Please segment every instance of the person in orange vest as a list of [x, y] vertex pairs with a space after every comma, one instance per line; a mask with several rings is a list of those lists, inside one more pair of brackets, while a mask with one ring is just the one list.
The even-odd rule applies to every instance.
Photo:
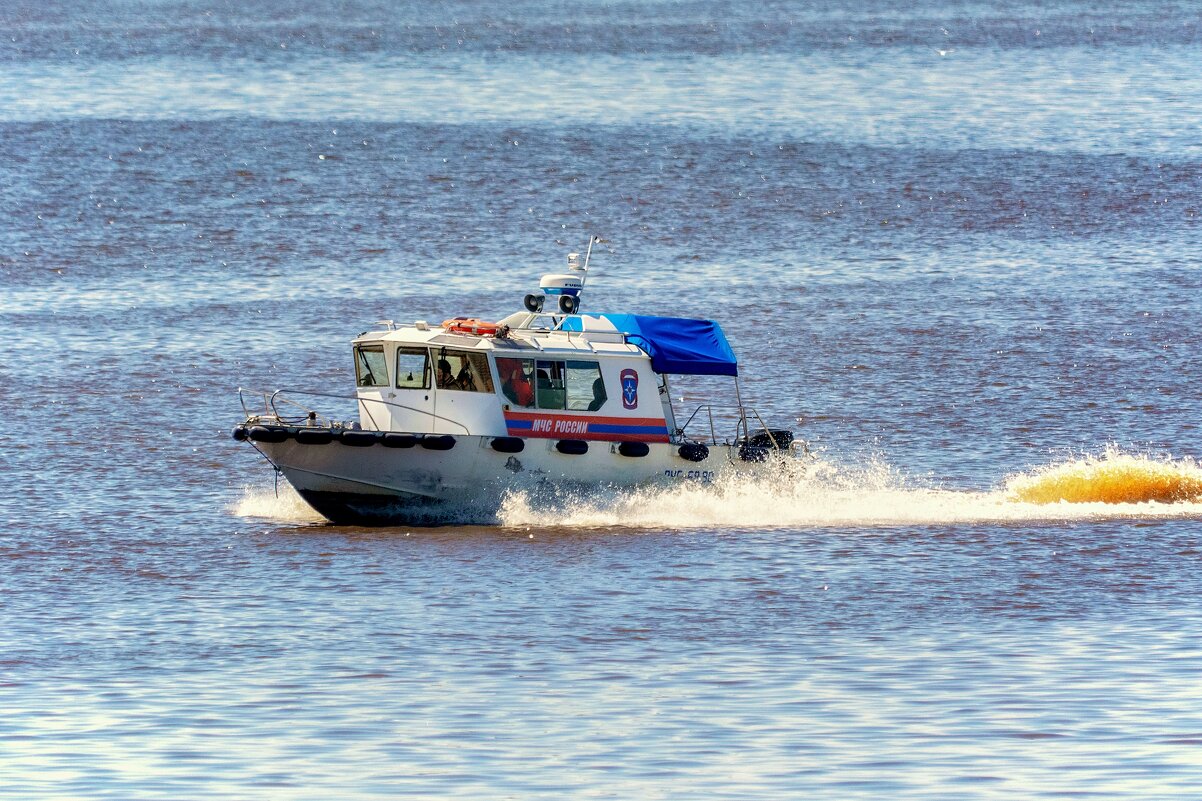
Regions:
[[533, 405], [534, 397], [533, 388], [521, 369], [520, 362], [514, 360], [506, 377], [502, 384], [502, 391], [512, 402], [520, 406], [528, 407]]

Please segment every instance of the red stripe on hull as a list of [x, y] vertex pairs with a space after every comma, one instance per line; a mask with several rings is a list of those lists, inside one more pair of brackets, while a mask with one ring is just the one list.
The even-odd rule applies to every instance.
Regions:
[[523, 420], [550, 420], [583, 421], [596, 424], [609, 425], [655, 426], [666, 427], [666, 422], [664, 418], [647, 417], [627, 417], [599, 416], [587, 414], [570, 415], [532, 412], [504, 411], [506, 421]]
[[534, 412], [518, 412], [506, 411], [505, 416], [509, 435], [519, 437], [613, 441], [670, 442], [664, 418], [647, 418], [550, 414]]
[[533, 432], [528, 429], [508, 428], [508, 436], [527, 438], [564, 439], [575, 439], [596, 441], [622, 442], [627, 441], [668, 443], [671, 439], [667, 433], [640, 433], [642, 434], [605, 432], [589, 433], [571, 433], [567, 432], [557, 433]]

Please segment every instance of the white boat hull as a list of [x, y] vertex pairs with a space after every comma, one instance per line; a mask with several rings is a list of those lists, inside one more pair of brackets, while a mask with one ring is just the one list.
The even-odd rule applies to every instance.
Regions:
[[[522, 438], [520, 452], [508, 453], [495, 450], [493, 436], [457, 436], [449, 450], [425, 448], [421, 437], [410, 447], [388, 447], [379, 442], [364, 446], [347, 445], [337, 439], [324, 444], [304, 444], [291, 437], [281, 442], [253, 442], [310, 505], [333, 523], [377, 525], [438, 522], [494, 522], [506, 494], [515, 490], [537, 491], [667, 484], [690, 481], [709, 483], [733, 472], [761, 470], [765, 464], [742, 459], [738, 446], [710, 446], [704, 459], [694, 462], [681, 457], [678, 444], [648, 443], [646, 455], [624, 456], [616, 442], [592, 441], [584, 454], [564, 453], [557, 448], [558, 439]], [[770, 454], [760, 454], [774, 463], [786, 455]], [[499, 438], [513, 447], [518, 438]]]

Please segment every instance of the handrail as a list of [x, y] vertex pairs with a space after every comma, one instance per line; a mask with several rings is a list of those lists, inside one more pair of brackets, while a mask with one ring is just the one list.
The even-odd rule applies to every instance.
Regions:
[[755, 408], [739, 405], [702, 404], [695, 408], [682, 427], [676, 430], [683, 436], [692, 422], [700, 413], [705, 412], [708, 420], [710, 432], [710, 441], [717, 445], [718, 441], [714, 419], [714, 408], [729, 410], [736, 414], [734, 442], [739, 442], [741, 438], [750, 438], [749, 431], [745, 430], [745, 421], [750, 417], [754, 417], [763, 431], [776, 448], [779, 444], [772, 432]]
[[[283, 419], [278, 409], [275, 405], [277, 401], [304, 410], [307, 422], [317, 422], [319, 418], [317, 412], [289, 398], [283, 397], [276, 398], [279, 393], [278, 391], [267, 396], [265, 392], [265, 408], [269, 410], [279, 419]], [[330, 425], [324, 427], [332, 427], [333, 422], [332, 418], [324, 416], [319, 417]]]
[[[285, 419], [276, 404], [287, 404], [305, 410], [307, 419], [317, 419], [317, 412], [291, 399], [287, 395], [309, 396], [350, 400], [355, 400], [360, 403], [377, 403], [431, 417], [461, 428], [467, 436], [472, 434], [469, 427], [458, 421], [429, 411], [375, 398], [360, 397], [356, 394], [340, 394], [297, 389], [278, 389], [273, 392], [238, 388], [240, 403], [247, 417], [255, 416], [246, 406], [244, 393], [253, 393], [262, 396], [264, 403], [264, 411], [281, 420]], [[376, 430], [382, 430], [369, 409], [363, 408]], [[332, 418], [323, 416], [326, 421], [332, 422]]]
[[[272, 392], [261, 390], [251, 390], [240, 387], [238, 391], [239, 400], [244, 413], [249, 418], [263, 416], [270, 416], [281, 422], [293, 422], [289, 418], [283, 415], [275, 403], [287, 404], [295, 407], [303, 412], [307, 422], [318, 420], [317, 412], [298, 402], [285, 397], [277, 397], [283, 390]], [[258, 396], [262, 405], [261, 411], [248, 408], [246, 398], [249, 393]], [[335, 424], [332, 418], [322, 416], [328, 425], [324, 427], [331, 427]], [[304, 394], [305, 391], [294, 391], [297, 394]]]
[[255, 415], [247, 406], [244, 393], [253, 393], [261, 396], [263, 403], [264, 412], [269, 409], [267, 396], [267, 392], [259, 390], [249, 390], [239, 386], [238, 391], [239, 401], [244, 413], [248, 418]]
[[[366, 398], [356, 395], [346, 395], [331, 393], [325, 393], [307, 390], [280, 389], [271, 394], [271, 408], [275, 412], [275, 400], [277, 396], [286, 393], [343, 399], [354, 399], [359, 402], [372, 402], [405, 410], [428, 416], [462, 428], [466, 435], [470, 435], [471, 431], [467, 426], [456, 420], [425, 410], [412, 407], [397, 403], [374, 398]], [[377, 430], [381, 430], [369, 410], [365, 409], [369, 418]], [[292, 402], [285, 398], [285, 402]]]
[[[469, 427], [458, 421], [429, 411], [381, 399], [360, 397], [356, 394], [343, 394], [294, 389], [280, 389], [270, 392], [238, 388], [240, 404], [248, 418], [254, 414], [247, 408], [244, 393], [253, 392], [263, 398], [265, 412], [269, 412], [279, 420], [284, 420], [276, 404], [288, 404], [304, 410], [308, 419], [313, 421], [317, 416], [316, 412], [287, 397], [288, 394], [349, 400], [353, 399], [360, 403], [377, 403], [431, 417], [461, 428], [468, 435], [472, 435]], [[738, 414], [735, 424], [734, 442], [739, 442], [741, 437], [750, 438], [750, 433], [743, 425], [752, 416], [775, 447], [780, 448], [775, 436], [755, 408], [740, 405], [732, 406], [717, 404], [702, 404], [697, 406], [682, 426], [676, 430], [682, 437], [701, 411], [706, 413], [711, 443], [718, 444], [714, 414], [715, 408], [730, 410]], [[381, 430], [369, 408], [363, 408], [376, 430]], [[332, 418], [322, 417], [332, 424]]]
[[732, 412], [736, 416], [735, 441], [737, 441], [741, 427], [740, 421], [742, 418], [741, 407], [737, 405], [711, 404], [702, 404], [697, 407], [682, 426], [678, 429], [682, 436], [698, 415], [704, 412], [708, 423], [711, 444], [719, 444], [714, 416], [715, 408]]
[[713, 408], [714, 404], [702, 404], [697, 407], [685, 422], [678, 430], [682, 436], [696, 416], [704, 410], [707, 414], [709, 423], [710, 435], [710, 441], [716, 444], [718, 440], [716, 434], [713, 417]]
[[[750, 407], [743, 407], [744, 411], [749, 413], [756, 418], [760, 427], [772, 443], [774, 448], [779, 448], [779, 444], [771, 430], [762, 419], [757, 410]], [[750, 431], [745, 429], [744, 434], [746, 438], [750, 439]], [[736, 441], [738, 440], [738, 436], [736, 432]], [[746, 413], [743, 419], [746, 420]], [[742, 428], [742, 422], [739, 427]], [[748, 429], [751, 427], [748, 425]]]

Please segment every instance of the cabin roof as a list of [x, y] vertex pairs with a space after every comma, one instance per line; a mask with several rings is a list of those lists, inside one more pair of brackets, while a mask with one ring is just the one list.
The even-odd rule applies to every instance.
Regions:
[[354, 343], [375, 342], [386, 342], [424, 347], [443, 347], [493, 351], [498, 355], [522, 355], [530, 359], [540, 353], [582, 356], [586, 354], [610, 356], [645, 357], [644, 352], [636, 345], [628, 343], [620, 332], [590, 332], [547, 330], [513, 330], [507, 338], [486, 337], [448, 332], [440, 326], [429, 326], [426, 330], [409, 324], [382, 330], [365, 332], [355, 339]]
[[485, 337], [447, 331], [441, 327], [420, 323], [402, 327], [389, 323], [389, 329], [363, 333], [354, 342], [383, 341], [420, 346], [436, 346], [495, 351], [499, 353], [530, 352], [567, 355], [649, 356], [654, 372], [684, 375], [738, 375], [737, 359], [720, 325], [711, 320], [626, 314], [584, 314], [562, 316], [557, 329], [514, 328], [506, 338]]

